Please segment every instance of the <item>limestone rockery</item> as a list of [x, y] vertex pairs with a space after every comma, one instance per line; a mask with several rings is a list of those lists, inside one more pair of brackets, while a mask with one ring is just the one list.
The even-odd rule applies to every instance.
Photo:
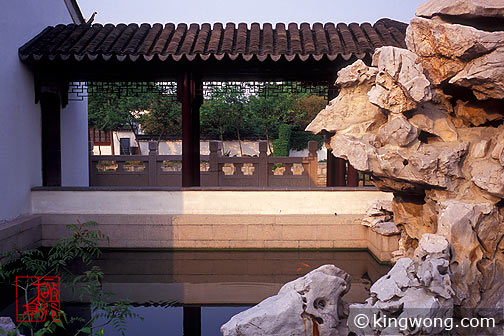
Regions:
[[370, 67], [359, 60], [340, 71], [337, 82], [340, 89], [339, 94], [313, 121], [306, 129], [314, 133], [325, 133], [330, 140], [328, 144], [335, 156], [346, 159], [358, 170], [370, 172], [376, 177], [376, 187], [395, 193], [392, 205], [394, 222], [402, 232], [399, 255], [412, 258], [420, 240], [424, 234], [436, 234], [445, 238], [450, 244], [449, 268], [451, 276], [452, 298], [456, 313], [465, 311], [457, 308], [472, 308], [471, 312], [476, 314], [484, 308], [504, 308], [504, 75], [504, 0], [430, 0], [419, 7], [407, 30], [406, 43], [408, 49], [381, 47], [375, 53]]

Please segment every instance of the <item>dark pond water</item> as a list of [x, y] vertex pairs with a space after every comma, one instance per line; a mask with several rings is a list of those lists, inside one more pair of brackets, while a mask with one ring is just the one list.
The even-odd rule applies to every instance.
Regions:
[[[277, 293], [281, 286], [287, 282], [295, 279], [324, 264], [333, 264], [347, 271], [352, 277], [352, 287], [344, 299], [349, 302], [361, 302], [367, 297], [370, 285], [389, 270], [391, 266], [378, 264], [370, 254], [364, 251], [178, 251], [118, 251], [108, 250], [96, 262], [105, 274], [103, 286], [105, 290], [115, 293], [114, 299], [129, 299], [134, 305], [132, 310], [142, 316], [144, 320], [135, 319], [128, 321], [126, 335], [220, 336], [220, 326], [226, 322], [234, 315]], [[90, 315], [89, 307], [85, 302], [81, 302], [69, 292], [62, 291], [63, 309], [70, 314], [75, 314], [85, 317]], [[10, 295], [2, 295], [0, 299], [0, 316], [15, 316], [15, 306]], [[105, 335], [121, 335], [111, 326], [105, 329]]]

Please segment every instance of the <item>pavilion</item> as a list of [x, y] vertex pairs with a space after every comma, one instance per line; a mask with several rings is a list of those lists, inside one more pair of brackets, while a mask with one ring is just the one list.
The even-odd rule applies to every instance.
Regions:
[[[290, 24], [277, 23], [274, 27], [271, 23], [248, 25], [244, 23], [211, 24], [136, 24], [100, 25], [76, 24], [49, 26], [19, 49], [19, 57], [32, 71], [35, 79], [36, 101], [40, 101], [42, 117], [42, 164], [43, 186], [61, 186], [61, 141], [59, 125], [61, 110], [68, 102], [69, 82], [132, 82], [177, 81], [177, 98], [182, 104], [183, 138], [182, 171], [182, 183], [184, 187], [199, 186], [199, 109], [203, 99], [203, 81], [252, 81], [259, 82], [282, 81], [294, 81], [304, 83], [314, 83], [328, 87], [328, 100], [338, 95], [334, 85], [338, 70], [360, 58], [369, 65], [375, 49], [384, 46], [393, 46], [405, 48], [404, 38], [407, 25], [390, 19], [382, 19], [373, 24], [314, 23]], [[345, 186], [355, 179], [357, 172], [350, 165], [347, 173], [345, 161], [328, 155], [328, 186]]]

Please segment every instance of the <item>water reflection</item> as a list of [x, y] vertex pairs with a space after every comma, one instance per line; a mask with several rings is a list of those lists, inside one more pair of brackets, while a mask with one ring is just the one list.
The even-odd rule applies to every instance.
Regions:
[[[219, 328], [233, 315], [277, 293], [283, 284], [295, 279], [324, 264], [333, 264], [347, 271], [352, 277], [352, 287], [344, 298], [347, 302], [361, 302], [368, 297], [370, 285], [389, 270], [391, 266], [378, 264], [370, 254], [364, 251], [166, 251], [155, 251], [107, 250], [96, 262], [105, 274], [103, 290], [115, 293], [113, 300], [128, 298], [135, 306], [132, 310], [144, 317], [144, 321], [132, 320], [127, 323], [127, 335], [192, 335], [215, 336], [220, 335]], [[65, 310], [79, 310], [82, 316], [90, 313], [71, 291], [61, 291]], [[121, 335], [111, 327], [106, 329], [106, 335]], [[12, 315], [9, 310], [10, 305], [0, 312], [0, 316]], [[82, 265], [73, 265], [74, 270], [78, 271]]]

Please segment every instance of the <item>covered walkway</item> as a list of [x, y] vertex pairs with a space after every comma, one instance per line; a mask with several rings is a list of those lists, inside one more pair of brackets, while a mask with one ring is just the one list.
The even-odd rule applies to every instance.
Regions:
[[[215, 81], [243, 81], [266, 82], [294, 81], [305, 87], [326, 87], [329, 101], [338, 94], [333, 84], [340, 69], [358, 59], [370, 64], [374, 49], [387, 45], [405, 47], [404, 39], [406, 24], [383, 18], [373, 25], [368, 23], [360, 24], [298, 24], [253, 24], [249, 27], [245, 23], [209, 24], [162, 24], [76, 25], [72, 24], [48, 27], [19, 49], [19, 57], [35, 74], [36, 100], [41, 102], [42, 126], [43, 186], [61, 186], [61, 138], [59, 125], [61, 108], [68, 103], [69, 82], [141, 82], [172, 81], [177, 83], [177, 98], [182, 104], [183, 151], [182, 156], [182, 187], [200, 186], [199, 143], [199, 109], [203, 100], [203, 83]], [[342, 160], [329, 155], [327, 186], [344, 186], [356, 176], [357, 172]]]

